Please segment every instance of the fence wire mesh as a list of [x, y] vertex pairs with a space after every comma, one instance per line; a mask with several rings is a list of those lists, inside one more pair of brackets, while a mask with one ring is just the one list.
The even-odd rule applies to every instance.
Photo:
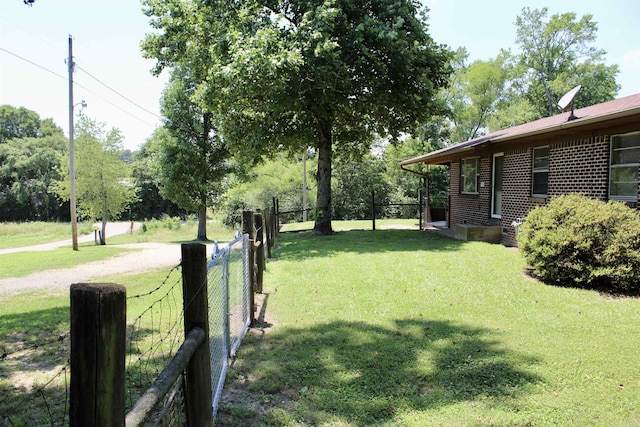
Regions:
[[[182, 279], [180, 266], [176, 266], [167, 275], [159, 286], [148, 292], [127, 297], [129, 305], [143, 307], [142, 311], [129, 323], [127, 332], [128, 346], [126, 369], [126, 406], [129, 411], [143, 393], [154, 383], [160, 373], [173, 357], [184, 339], [184, 315], [182, 297]], [[182, 381], [178, 380], [172, 392], [165, 397], [144, 425], [165, 426], [183, 426], [185, 421]]]
[[213, 410], [216, 414], [225, 379], [229, 358], [234, 356], [240, 343], [250, 324], [250, 291], [249, 268], [248, 264], [250, 245], [247, 234], [239, 236], [223, 248], [215, 248], [211, 260], [207, 266], [209, 309], [209, 332], [212, 381], [212, 390], [214, 397]]
[[[3, 331], [16, 330], [23, 326], [25, 332], [0, 333], [0, 425], [40, 425], [63, 426], [68, 424], [69, 396], [69, 356], [70, 336], [68, 318], [63, 306], [40, 313], [37, 324], [21, 324], [24, 320], [5, 318]], [[25, 406], [31, 410], [25, 411]]]

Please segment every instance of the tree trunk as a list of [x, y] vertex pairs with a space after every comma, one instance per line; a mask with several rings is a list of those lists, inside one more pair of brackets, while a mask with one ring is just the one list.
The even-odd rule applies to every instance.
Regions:
[[207, 241], [206, 224], [207, 219], [206, 210], [206, 206], [204, 206], [198, 209], [198, 222], [197, 241]]
[[316, 233], [325, 235], [333, 233], [331, 219], [332, 211], [331, 207], [332, 203], [331, 191], [332, 149], [332, 141], [331, 124], [321, 123], [319, 127], [318, 156], [317, 183], [317, 215], [315, 220], [314, 231]]
[[106, 193], [104, 190], [102, 193], [102, 230], [100, 238], [100, 244], [102, 245], [106, 245], [106, 234], [107, 212], [107, 200]]

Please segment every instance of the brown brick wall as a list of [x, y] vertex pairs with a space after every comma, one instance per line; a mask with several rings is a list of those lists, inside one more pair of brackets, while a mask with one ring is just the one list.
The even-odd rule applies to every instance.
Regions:
[[610, 157], [609, 136], [587, 139], [586, 140], [565, 142], [551, 145], [549, 164], [550, 173], [549, 180], [549, 195], [552, 196], [573, 193], [580, 193], [592, 198], [603, 200], [608, 200], [609, 155]]
[[451, 163], [450, 176], [451, 187], [450, 196], [451, 227], [457, 224], [465, 224], [488, 225], [491, 223], [489, 210], [491, 201], [491, 158], [485, 156], [479, 158], [479, 175], [478, 194], [462, 194], [460, 191], [460, 162], [455, 162]]
[[[550, 198], [557, 195], [573, 193], [580, 193], [590, 197], [602, 200], [608, 200], [609, 136], [572, 141], [549, 143], [549, 164], [548, 193]], [[516, 246], [515, 228], [511, 225], [514, 220], [525, 217], [528, 212], [536, 206], [547, 204], [548, 198], [531, 198], [532, 162], [533, 147], [525, 150], [515, 150], [505, 153], [505, 180], [503, 184], [503, 209], [502, 214], [503, 236], [503, 244], [510, 246]]]
[[[483, 225], [501, 225], [503, 229], [502, 243], [508, 246], [515, 246], [517, 242], [512, 222], [518, 218], [523, 218], [533, 208], [547, 203], [548, 198], [531, 198], [532, 172], [532, 152], [534, 147], [504, 150], [504, 171], [502, 216], [501, 221], [490, 217], [491, 193], [491, 177], [492, 155], [487, 153], [480, 156], [480, 183], [484, 182], [484, 187], [480, 186], [478, 195], [460, 195], [460, 162], [451, 162], [451, 226], [464, 223]], [[601, 136], [588, 139], [542, 143], [536, 146], [549, 145], [549, 182], [548, 193], [549, 197], [571, 193], [581, 193], [593, 198], [608, 200], [609, 152], [609, 136]]]

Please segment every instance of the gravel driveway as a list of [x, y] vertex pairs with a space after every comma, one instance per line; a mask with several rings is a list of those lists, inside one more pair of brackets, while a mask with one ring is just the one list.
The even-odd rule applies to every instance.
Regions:
[[[68, 268], [42, 271], [20, 278], [8, 278], [0, 280], [0, 296], [39, 289], [53, 289], [68, 288], [71, 284], [90, 281], [94, 278], [107, 275], [139, 273], [162, 268], [170, 268], [180, 263], [181, 257], [181, 246], [177, 244], [147, 243], [136, 243], [138, 244], [114, 245], [109, 246], [135, 249], [137, 251], [120, 255], [104, 260], [92, 262]], [[0, 255], [4, 253], [15, 252], [48, 250], [71, 245], [71, 240], [42, 245], [33, 246], [26, 248], [17, 248], [0, 251]], [[129, 232], [131, 223], [108, 223], [108, 236]], [[93, 241], [93, 235], [81, 237]]]

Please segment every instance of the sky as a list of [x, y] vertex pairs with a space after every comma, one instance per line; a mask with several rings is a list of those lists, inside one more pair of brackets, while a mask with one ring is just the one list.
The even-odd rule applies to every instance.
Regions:
[[[156, 61], [142, 58], [139, 46], [146, 33], [153, 32], [138, 0], [36, 0], [32, 7], [24, 5], [23, 0], [0, 0], [0, 105], [7, 104], [36, 111], [42, 118], [50, 118], [68, 134], [68, 72], [66, 63], [69, 35], [73, 36], [73, 57], [76, 64], [74, 94], [75, 113], [80, 111], [109, 128], [116, 127], [123, 132], [125, 149], [137, 150], [161, 123], [159, 102], [162, 91], [168, 79], [168, 73], [164, 72], [158, 78], [150, 73]], [[421, 0], [429, 9], [429, 33], [435, 41], [455, 49], [461, 46], [467, 47], [471, 60], [496, 58], [501, 48], [514, 49], [516, 18], [524, 7], [536, 8], [549, 7], [549, 15], [574, 11], [579, 18], [588, 12], [598, 24], [596, 47], [606, 50], [605, 64], [618, 64], [620, 72], [616, 79], [622, 87], [617, 97], [640, 93], [640, 0], [557, 0], [551, 1], [523, 0]], [[82, 109], [80, 103], [85, 100], [88, 108]]]

